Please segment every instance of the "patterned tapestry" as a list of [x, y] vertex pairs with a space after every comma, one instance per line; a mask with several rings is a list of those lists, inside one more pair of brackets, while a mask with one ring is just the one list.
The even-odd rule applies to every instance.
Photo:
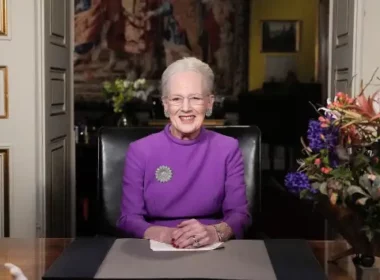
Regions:
[[123, 76], [130, 79], [145, 78], [150, 81], [157, 81], [167, 65], [184, 56], [195, 56], [210, 64], [216, 75], [216, 93], [222, 95], [236, 95], [247, 90], [248, 42], [249, 0], [75, 0], [75, 41], [74, 64], [75, 94], [76, 100], [102, 100], [101, 93], [102, 83], [106, 80], [111, 80]]

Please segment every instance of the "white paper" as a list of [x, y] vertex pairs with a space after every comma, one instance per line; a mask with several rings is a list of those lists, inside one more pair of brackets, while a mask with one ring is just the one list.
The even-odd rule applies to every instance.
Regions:
[[180, 248], [176, 248], [169, 244], [164, 243], [152, 240], [150, 240], [150, 249], [154, 251], [206, 251], [218, 249], [224, 247], [223, 242], [218, 242], [211, 245], [206, 246], [198, 248], [192, 248], [188, 249]]

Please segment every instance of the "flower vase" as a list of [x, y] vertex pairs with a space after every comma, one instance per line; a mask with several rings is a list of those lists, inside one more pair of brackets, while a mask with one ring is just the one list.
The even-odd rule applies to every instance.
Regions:
[[120, 127], [126, 127], [130, 125], [129, 122], [128, 118], [127, 118], [126, 114], [123, 113], [120, 117], [117, 123], [117, 126]]
[[343, 238], [349, 243], [352, 248], [354, 253], [361, 258], [365, 258], [362, 266], [371, 267], [374, 262], [374, 256], [380, 257], [380, 248], [379, 237], [376, 236], [371, 242], [369, 242], [364, 232], [360, 229], [364, 226], [364, 222], [361, 216], [355, 211], [349, 208], [336, 205], [332, 205], [326, 196], [321, 196], [318, 200], [317, 207], [318, 211], [325, 217], [332, 227], [336, 229]]

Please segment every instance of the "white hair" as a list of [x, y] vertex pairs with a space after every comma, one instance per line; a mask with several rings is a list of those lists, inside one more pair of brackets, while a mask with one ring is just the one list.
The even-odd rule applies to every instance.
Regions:
[[184, 58], [177, 60], [169, 65], [165, 70], [162, 75], [161, 79], [162, 95], [167, 97], [168, 91], [167, 85], [169, 80], [171, 76], [177, 73], [193, 71], [201, 74], [206, 88], [204, 89], [206, 92], [211, 94], [213, 92], [214, 84], [214, 74], [212, 70], [209, 65], [194, 57], [184, 57]]

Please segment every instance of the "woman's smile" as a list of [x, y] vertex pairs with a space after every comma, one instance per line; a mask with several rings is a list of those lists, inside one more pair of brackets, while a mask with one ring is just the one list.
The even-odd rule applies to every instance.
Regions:
[[185, 116], [179, 116], [180, 119], [183, 124], [192, 124], [194, 121], [196, 116], [194, 115], [189, 115]]

